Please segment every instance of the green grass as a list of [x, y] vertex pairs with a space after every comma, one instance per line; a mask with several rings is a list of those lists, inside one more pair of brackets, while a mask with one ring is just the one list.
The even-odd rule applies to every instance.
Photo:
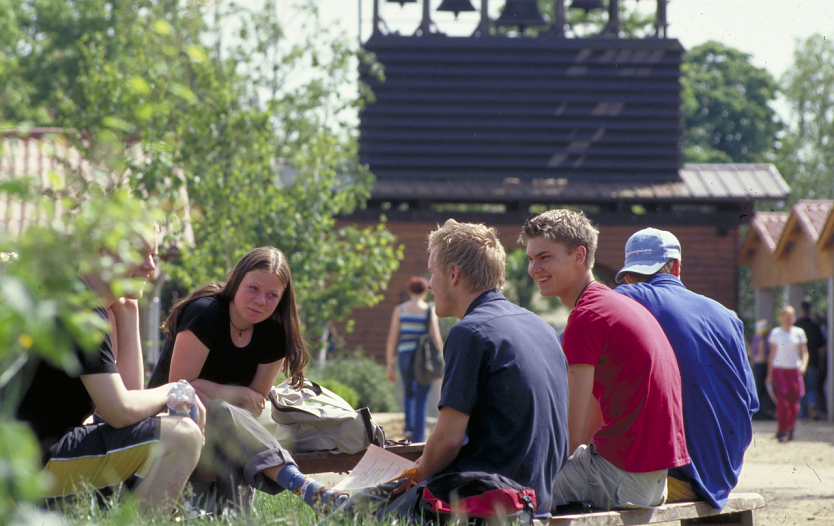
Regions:
[[[16, 519], [12, 519], [9, 525], [22, 524], [34, 524], [46, 526], [84, 526], [97, 525], [120, 526], [170, 526], [174, 524], [188, 524], [194, 526], [202, 524], [238, 526], [262, 526], [267, 525], [308, 526], [324, 520], [322, 516], [316, 514], [296, 496], [288, 492], [283, 492], [275, 497], [257, 491], [253, 508], [248, 515], [204, 517], [200, 519], [183, 520], [175, 518], [168, 514], [140, 511], [136, 501], [128, 498], [114, 499], [100, 506], [92, 492], [86, 499], [79, 499], [61, 513], [20, 506]], [[327, 521], [326, 526], [394, 526], [395, 522], [388, 520], [383, 521], [341, 518], [334, 517]], [[180, 510], [174, 515], [181, 515], [184, 510]]]
[[[7, 526], [27, 525], [50, 526], [90, 526], [95, 525], [118, 526], [169, 526], [179, 524], [194, 526], [204, 525], [253, 526], [278, 525], [289, 526], [310, 526], [324, 521], [324, 517], [318, 515], [298, 497], [286, 491], [276, 496], [271, 496], [256, 491], [254, 506], [247, 515], [206, 516], [199, 519], [183, 520], [184, 510], [180, 509], [174, 515], [142, 511], [134, 499], [116, 497], [101, 505], [93, 492], [88, 493], [61, 512], [48, 511], [28, 505], [18, 506], [16, 515]], [[329, 517], [322, 526], [403, 526], [403, 522], [393, 518], [378, 520], [368, 517]], [[466, 524], [462, 517], [450, 521], [449, 526], [462, 526]], [[498, 519], [494, 526], [511, 526], [519, 524]]]

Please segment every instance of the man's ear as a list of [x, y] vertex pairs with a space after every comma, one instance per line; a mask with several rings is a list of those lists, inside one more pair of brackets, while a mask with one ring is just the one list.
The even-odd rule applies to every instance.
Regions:
[[681, 267], [682, 265], [681, 260], [677, 259], [679, 260], [674, 260], [671, 272], [675, 277], [680, 278], [681, 272]]
[[460, 268], [456, 265], [450, 265], [450, 285], [457, 285], [460, 279]]
[[578, 246], [574, 251], [573, 258], [574, 256], [574, 262], [575, 266], [583, 266], [585, 263], [587, 252], [586, 248], [582, 246]]
[[625, 284], [633, 284], [635, 283], [632, 277], [629, 273], [626, 273], [623, 280]]

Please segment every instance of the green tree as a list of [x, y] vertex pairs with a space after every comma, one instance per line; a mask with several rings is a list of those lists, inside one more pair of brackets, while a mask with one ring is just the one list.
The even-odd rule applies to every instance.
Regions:
[[771, 105], [777, 92], [777, 83], [766, 70], [753, 66], [750, 62], [750, 55], [716, 42], [707, 42], [686, 52], [682, 66], [683, 112], [684, 116], [683, 157], [685, 162], [705, 162], [728, 163], [762, 162], [774, 151], [778, 134], [783, 127]]
[[[17, 238], [10, 237], [7, 232], [0, 232], [0, 523], [9, 523], [11, 515], [28, 513], [31, 509], [27, 504], [39, 502], [45, 482], [40, 473], [40, 450], [30, 429], [13, 418], [28, 377], [39, 359], [45, 359], [69, 371], [78, 370], [79, 364], [71, 350], [74, 343], [91, 350], [97, 347], [109, 327], [92, 310], [97, 304], [92, 294], [79, 280], [78, 272], [95, 269], [105, 275], [124, 275], [127, 269], [122, 261], [135, 261], [146, 239], [151, 235], [152, 215], [145, 211], [143, 204], [124, 190], [107, 194], [95, 189], [80, 202], [70, 189], [75, 185], [63, 185], [57, 176], [53, 176], [53, 188], [48, 191], [26, 178], [0, 181], [0, 199], [19, 204], [26, 203], [35, 217], [43, 218], [43, 222], [32, 226]], [[129, 281], [116, 281], [116, 291], [130, 286]], [[103, 251], [120, 256], [116, 258], [101, 257]]]
[[[262, 9], [251, 10], [232, 3], [165, 2], [150, 0], [112, 4], [103, 0], [86, 0], [69, 9], [58, 0], [31, 0], [23, 34], [32, 36], [18, 62], [24, 64], [32, 106], [45, 105], [53, 112], [50, 123], [75, 132], [72, 140], [88, 159], [119, 166], [138, 196], [160, 196], [169, 210], [182, 212], [181, 187], [187, 189], [196, 244], [185, 249], [179, 267], [172, 272], [188, 286], [212, 279], [222, 279], [238, 258], [255, 246], [270, 244], [280, 248], [289, 256], [308, 328], [314, 334], [329, 321], [344, 319], [354, 308], [371, 306], [378, 301], [402, 254], [384, 225], [363, 229], [337, 226], [336, 219], [365, 204], [374, 178], [357, 161], [356, 132], [345, 116], [363, 102], [344, 95], [343, 86], [352, 79], [351, 59], [356, 55], [343, 36], [334, 36], [319, 25], [314, 1], [303, 4], [300, 17], [311, 26], [303, 42], [288, 42], [272, 1], [265, 2]], [[135, 147], [122, 153], [114, 144], [132, 143]], [[177, 215], [172, 213], [170, 230], [177, 231]], [[202, 42], [215, 43], [209, 51]]]
[[789, 205], [800, 199], [834, 199], [834, 42], [821, 35], [813, 35], [798, 45], [794, 53], [794, 63], [782, 79], [783, 93], [790, 107], [787, 131], [782, 141], [782, 147], [777, 163], [781, 172], [793, 189]]
[[[363, 205], [374, 179], [356, 160], [355, 129], [345, 126], [344, 111], [362, 103], [342, 94], [341, 86], [353, 74], [349, 61], [355, 54], [343, 40], [320, 31], [299, 43], [287, 43], [272, 2], [266, 2], [262, 11], [248, 11], [232, 4], [144, 0], [133, 2], [38, 0], [0, 1], [0, 121], [60, 127], [86, 162], [84, 178], [65, 165], [71, 177], [50, 174], [54, 192], [46, 193], [25, 179], [1, 182], [0, 197], [37, 203], [47, 221], [15, 239], [0, 236], [0, 388], [4, 389], [0, 419], [0, 452], [15, 451], [15, 456], [0, 454], [0, 522], [40, 493], [37, 450], [30, 433], [11, 419], [14, 402], [8, 391], [21, 392], [11, 380], [32, 356], [46, 353], [49, 359], [71, 369], [70, 341], [95, 346], [103, 329], [87, 315], [90, 296], [78, 287], [76, 272], [97, 259], [102, 248], [121, 254], [132, 246], [114, 242], [141, 218], [140, 203], [158, 199], [170, 231], [179, 232], [182, 188], [189, 192], [196, 245], [185, 250], [177, 275], [194, 283], [221, 278], [240, 255], [257, 245], [273, 244], [286, 251], [294, 271], [303, 315], [313, 333], [327, 322], [347, 316], [353, 308], [375, 304], [402, 255], [384, 224], [365, 229], [338, 226], [337, 217]], [[220, 44], [228, 27], [240, 28], [232, 42]], [[315, 5], [310, 2], [304, 11], [316, 25]], [[313, 67], [314, 75], [298, 76], [305, 67]], [[216, 43], [210, 51], [203, 43]]]

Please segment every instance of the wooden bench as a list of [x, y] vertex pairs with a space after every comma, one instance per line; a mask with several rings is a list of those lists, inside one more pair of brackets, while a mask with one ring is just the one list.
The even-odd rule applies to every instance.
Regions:
[[[765, 504], [763, 497], [755, 493], [732, 493], [726, 506], [719, 510], [704, 502], [691, 502], [675, 503], [648, 509], [632, 509], [616, 511], [600, 511], [553, 516], [546, 525], [541, 521], [534, 521], [537, 526], [632, 526], [665, 523], [679, 524], [683, 526], [722, 525], [756, 526], [756, 510], [763, 508]], [[364, 452], [350, 455], [342, 453], [321, 452], [293, 453], [294, 458], [303, 473], [310, 474], [327, 472], [346, 473], [353, 469], [362, 457]], [[386, 450], [413, 461], [422, 455], [425, 443], [403, 446], [389, 446]]]
[[[328, 472], [346, 473], [353, 469], [365, 453], [364, 451], [356, 454], [332, 453], [326, 452], [293, 453], [292, 455], [302, 473], [309, 474]], [[390, 446], [386, 450], [413, 461], [417, 460], [423, 453], [424, 443]]]
[[[676, 523], [682, 526], [711, 525], [729, 525], [756, 526], [756, 510], [765, 507], [764, 497], [755, 493], [736, 493], [730, 495], [727, 505], [719, 510], [704, 502], [694, 502], [674, 503], [650, 509], [634, 509], [615, 511], [603, 511], [553, 516], [547, 526], [626, 526], [665, 523]], [[537, 521], [538, 525], [543, 525], [542, 521]]]

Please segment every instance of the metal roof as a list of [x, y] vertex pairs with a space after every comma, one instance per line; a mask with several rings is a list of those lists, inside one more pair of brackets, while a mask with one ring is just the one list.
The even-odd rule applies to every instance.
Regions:
[[374, 35], [364, 44], [384, 67], [384, 81], [371, 77], [368, 66], [361, 69], [362, 80], [372, 88], [376, 99], [360, 112], [360, 158], [380, 180], [503, 180], [509, 177], [525, 180], [568, 179], [575, 181], [668, 181], [677, 179], [680, 165], [679, 143], [681, 127], [679, 69], [683, 49], [676, 39], [604, 39], [523, 38]]
[[511, 177], [502, 180], [484, 179], [410, 179], [406, 180], [378, 178], [372, 191], [372, 198], [382, 200], [426, 200], [454, 202], [494, 202], [512, 200], [539, 202], [572, 202], [579, 203], [613, 201], [686, 201], [690, 202], [747, 201], [758, 199], [785, 199], [790, 190], [775, 167], [768, 164], [688, 164], [679, 170], [677, 181], [578, 181], [565, 178], [542, 178], [526, 179]]

